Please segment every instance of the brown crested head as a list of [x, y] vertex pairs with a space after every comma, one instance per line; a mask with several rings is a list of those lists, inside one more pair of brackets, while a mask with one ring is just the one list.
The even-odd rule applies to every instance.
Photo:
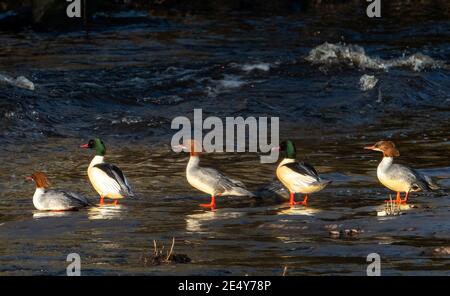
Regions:
[[383, 152], [384, 157], [396, 157], [400, 156], [400, 154], [398, 150], [396, 149], [395, 144], [391, 141], [380, 141], [371, 146], [367, 147], [363, 147], [366, 149]]
[[48, 188], [50, 185], [48, 178], [45, 173], [41, 172], [35, 172], [29, 177], [28, 178], [32, 180], [36, 183], [36, 187], [39, 188]]

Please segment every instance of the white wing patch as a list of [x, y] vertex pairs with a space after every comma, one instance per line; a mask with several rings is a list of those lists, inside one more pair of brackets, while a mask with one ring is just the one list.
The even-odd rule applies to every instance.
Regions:
[[90, 171], [91, 181], [96, 190], [98, 191], [100, 195], [106, 196], [109, 194], [120, 194], [121, 196], [121, 187], [119, 183], [115, 180], [109, 176], [103, 171], [102, 170], [95, 167], [93, 167]]

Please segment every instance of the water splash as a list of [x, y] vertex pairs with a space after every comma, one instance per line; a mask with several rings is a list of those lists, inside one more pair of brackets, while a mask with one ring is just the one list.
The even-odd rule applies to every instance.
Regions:
[[271, 66], [271, 64], [267, 63], [256, 63], [252, 64], [245, 64], [241, 66], [241, 69], [246, 72], [251, 72], [257, 70], [266, 72], [270, 70]]
[[378, 80], [375, 76], [371, 75], [363, 74], [365, 75], [361, 76], [359, 84], [360, 84], [360, 88], [362, 91], [366, 91], [371, 89], [377, 85]]
[[28, 79], [24, 76], [20, 76], [16, 78], [15, 79], [7, 75], [4, 75], [0, 74], [0, 83], [4, 83], [12, 85], [17, 87], [26, 89], [30, 90], [34, 90], [35, 88], [35, 86], [33, 82]]
[[430, 69], [446, 68], [450, 67], [442, 61], [434, 59], [424, 54], [418, 53], [405, 57], [387, 60], [382, 59], [378, 57], [371, 57], [366, 54], [363, 47], [356, 45], [334, 44], [325, 42], [311, 50], [306, 58], [309, 61], [314, 64], [323, 64], [327, 65], [340, 64], [346, 64], [364, 69], [384, 70], [388, 70], [393, 67], [408, 67], [415, 71], [420, 71]]

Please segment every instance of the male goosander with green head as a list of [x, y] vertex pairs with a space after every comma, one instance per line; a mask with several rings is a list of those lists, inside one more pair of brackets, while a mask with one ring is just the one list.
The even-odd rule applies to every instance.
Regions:
[[89, 166], [87, 172], [91, 183], [100, 196], [100, 204], [104, 205], [104, 197], [116, 200], [112, 204], [117, 205], [119, 199], [126, 197], [133, 197], [135, 196], [129, 184], [127, 179], [121, 170], [117, 166], [110, 164], [104, 162], [104, 156], [106, 152], [105, 146], [102, 140], [95, 138], [97, 139], [92, 139], [86, 144], [81, 145], [81, 148], [95, 149], [96, 153]]
[[[427, 176], [423, 175], [415, 170], [400, 164], [393, 164], [394, 158], [400, 156], [399, 152], [392, 141], [380, 141], [371, 146], [365, 147], [363, 148], [366, 149], [383, 152], [383, 158], [377, 169], [377, 176], [379, 180], [383, 185], [392, 190], [397, 192], [395, 203], [402, 204], [407, 204], [409, 193], [412, 191], [422, 191], [435, 190], [440, 188]], [[405, 198], [401, 200], [401, 192], [405, 192]]]
[[[320, 178], [313, 166], [303, 162], [296, 162], [296, 149], [294, 143], [289, 140], [281, 143], [279, 148], [281, 152], [285, 154], [285, 158], [278, 165], [276, 172], [277, 177], [290, 192], [290, 205], [292, 206], [298, 204], [307, 205], [308, 194], [316, 192], [321, 190], [331, 183], [331, 181]], [[300, 202], [295, 202], [295, 193], [304, 193], [304, 200]]]

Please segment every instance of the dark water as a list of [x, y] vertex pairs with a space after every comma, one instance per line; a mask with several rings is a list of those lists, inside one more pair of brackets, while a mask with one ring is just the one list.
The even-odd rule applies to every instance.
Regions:
[[[450, 275], [449, 256], [434, 250], [440, 247], [450, 247], [449, 187], [450, 22], [443, 20], [398, 23], [391, 19], [370, 22], [363, 18], [351, 18], [325, 12], [279, 17], [246, 17], [234, 16], [211, 19], [197, 17], [177, 18], [133, 18], [129, 24], [98, 28], [91, 32], [47, 33], [28, 30], [0, 35], [0, 75], [14, 78], [24, 76], [34, 83], [34, 91], [19, 87], [10, 82], [0, 83], [0, 191], [0, 275], [65, 274], [67, 253], [81, 254], [83, 275], [123, 274], [280, 275], [286, 265], [290, 275], [338, 274], [343, 275], [365, 275], [367, 254], [377, 252], [382, 257], [382, 273], [388, 275]], [[174, 131], [170, 129], [170, 120], [179, 115], [192, 117], [194, 108], [202, 108], [205, 116], [279, 116], [281, 137], [295, 140], [301, 158], [311, 162], [324, 176], [335, 181], [331, 186], [312, 196], [309, 208], [289, 208], [285, 203], [269, 198], [259, 201], [244, 199], [219, 200], [217, 212], [205, 211], [197, 206], [208, 198], [188, 185], [184, 172], [188, 157], [171, 152], [169, 144]], [[108, 159], [122, 168], [139, 194], [139, 199], [123, 201], [120, 207], [95, 209], [63, 214], [46, 214], [35, 211], [32, 204], [33, 186], [23, 180], [25, 176], [37, 170], [47, 171], [55, 186], [84, 193], [92, 199], [98, 199], [87, 180], [86, 170], [92, 155], [77, 146], [94, 136], [103, 138], [108, 148]], [[376, 212], [389, 192], [376, 180], [376, 167], [381, 155], [361, 149], [381, 138], [395, 141], [401, 153], [400, 162], [408, 164], [435, 178], [442, 190], [435, 193], [412, 194], [414, 207], [401, 216], [377, 217]], [[276, 164], [260, 164], [258, 156], [250, 153], [217, 153], [205, 155], [203, 163], [217, 167], [255, 189], [273, 179]], [[189, 254], [191, 264], [150, 267], [143, 264], [141, 256], [152, 252], [153, 240], [169, 245], [172, 236], [176, 238], [175, 252]], [[374, 75], [379, 81], [372, 90], [362, 91], [358, 83], [363, 74]], [[361, 229], [359, 235], [335, 238], [329, 235], [329, 229]]]

